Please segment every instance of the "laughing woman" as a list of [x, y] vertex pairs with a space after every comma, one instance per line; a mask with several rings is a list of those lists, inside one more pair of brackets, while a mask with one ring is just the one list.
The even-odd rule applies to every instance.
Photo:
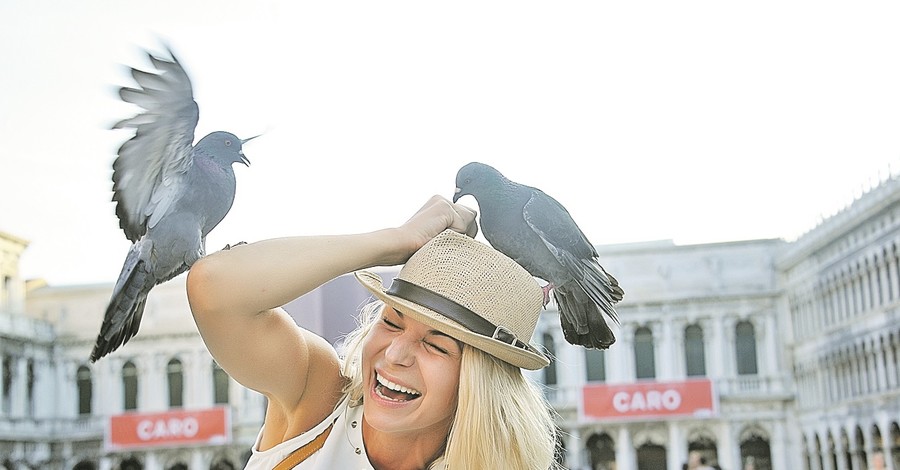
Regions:
[[[247, 469], [498, 469], [553, 469], [557, 432], [548, 407], [539, 390], [523, 376], [521, 369], [540, 369], [550, 362], [530, 341], [542, 306], [543, 294], [535, 280], [520, 265], [472, 237], [477, 230], [474, 211], [435, 196], [402, 226], [363, 234], [272, 239], [217, 252], [194, 263], [188, 278], [188, 296], [195, 320], [211, 355], [235, 380], [269, 398], [265, 419], [251, 454]], [[377, 300], [363, 309], [359, 327], [347, 337], [341, 357], [327, 341], [297, 325], [281, 306], [338, 276], [352, 272]], [[365, 268], [405, 264], [386, 289], [382, 279]]]

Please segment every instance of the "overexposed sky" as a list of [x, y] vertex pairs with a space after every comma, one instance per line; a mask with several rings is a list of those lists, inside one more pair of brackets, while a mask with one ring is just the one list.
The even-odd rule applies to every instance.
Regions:
[[666, 239], [685, 244], [764, 238], [795, 239], [900, 167], [900, 3], [833, 1], [458, 2], [118, 1], [0, 1], [0, 230], [31, 241], [21, 266], [25, 278], [42, 277], [56, 285], [115, 281], [129, 245], [118, 226], [111, 200], [111, 166], [117, 148], [129, 134], [107, 128], [134, 111], [116, 100], [115, 85], [129, 84], [124, 65], [148, 66], [139, 48], [160, 50], [161, 38], [170, 45], [190, 74], [201, 115], [196, 138], [223, 129], [244, 137], [266, 132], [244, 148], [252, 166], [237, 166], [238, 194], [232, 211], [207, 240], [210, 252], [232, 242], [288, 235], [366, 231], [403, 223], [432, 193], [452, 196], [456, 169], [473, 159], [491, 164], [512, 179], [541, 188], [564, 204], [595, 245]]

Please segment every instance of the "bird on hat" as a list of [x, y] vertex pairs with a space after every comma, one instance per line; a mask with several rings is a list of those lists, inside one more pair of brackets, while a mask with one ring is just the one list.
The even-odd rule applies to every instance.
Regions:
[[539, 189], [511, 181], [492, 166], [472, 161], [457, 172], [453, 203], [466, 195], [474, 196], [479, 206], [481, 231], [491, 245], [519, 263], [531, 274], [548, 282], [544, 289], [544, 306], [548, 303], [551, 289], [558, 307], [564, 336], [569, 343], [589, 348], [608, 349], [615, 341], [615, 335], [603, 316], [618, 324], [618, 316], [614, 305], [623, 299], [624, 292], [617, 280], [600, 265], [597, 252], [563, 205]]

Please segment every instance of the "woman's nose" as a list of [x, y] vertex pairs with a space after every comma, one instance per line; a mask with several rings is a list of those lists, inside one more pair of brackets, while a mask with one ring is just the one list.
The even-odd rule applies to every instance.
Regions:
[[414, 348], [419, 342], [409, 335], [404, 334], [394, 338], [385, 350], [385, 358], [392, 363], [403, 366], [410, 366], [414, 364], [415, 360]]

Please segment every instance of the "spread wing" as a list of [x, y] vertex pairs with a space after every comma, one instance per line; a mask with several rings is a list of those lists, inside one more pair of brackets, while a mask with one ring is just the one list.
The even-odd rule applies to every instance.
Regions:
[[132, 128], [136, 133], [120, 147], [113, 165], [113, 201], [117, 202], [116, 213], [127, 238], [135, 242], [162, 218], [181, 190], [184, 177], [192, 163], [192, 143], [199, 114], [198, 107], [193, 98], [190, 79], [171, 51], [167, 49], [168, 57], [158, 57], [148, 52], [149, 59], [156, 71], [144, 71], [132, 68], [131, 73], [137, 87], [123, 87], [118, 91], [122, 100], [139, 106], [143, 110], [134, 116], [116, 123], [112, 129]]

